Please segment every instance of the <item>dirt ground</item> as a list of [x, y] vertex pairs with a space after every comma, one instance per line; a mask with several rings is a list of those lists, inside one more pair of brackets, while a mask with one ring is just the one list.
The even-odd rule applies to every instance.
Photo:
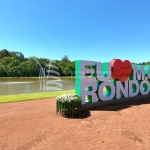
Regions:
[[106, 106], [101, 107], [98, 109], [82, 112], [78, 118], [72, 119], [64, 118], [56, 114], [56, 108], [55, 99], [44, 99], [32, 101], [20, 102], [2, 104], [0, 106], [0, 150], [85, 150], [150, 150], [150, 99], [145, 99], [130, 101], [112, 105]]

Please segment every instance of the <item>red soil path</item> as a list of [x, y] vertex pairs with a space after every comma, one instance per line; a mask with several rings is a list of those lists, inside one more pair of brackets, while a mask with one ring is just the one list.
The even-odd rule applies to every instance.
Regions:
[[84, 112], [77, 118], [73, 119], [64, 118], [56, 114], [55, 110], [56, 108], [55, 99], [45, 99], [41, 100], [21, 102], [2, 104], [0, 106], [0, 150], [85, 150], [150, 150], [150, 99], [145, 99], [130, 101], [108, 106], [102, 107], [98, 109]]

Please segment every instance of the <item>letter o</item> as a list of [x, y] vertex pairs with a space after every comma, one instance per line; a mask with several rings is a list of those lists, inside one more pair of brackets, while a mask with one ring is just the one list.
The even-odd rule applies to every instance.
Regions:
[[[150, 85], [148, 81], [149, 80], [145, 80], [141, 82], [140, 87], [140, 91], [142, 95], [144, 95], [148, 94], [150, 89]], [[143, 91], [143, 85], [146, 84], [147, 84], [147, 90], [145, 91]]]
[[[115, 87], [113, 83], [108, 81], [105, 81], [107, 82], [102, 82], [104, 83], [100, 84], [98, 91], [99, 97], [102, 101], [112, 100], [114, 98], [115, 94]], [[111, 92], [109, 96], [104, 96], [103, 92], [103, 88], [107, 86], [109, 86], [111, 88]]]

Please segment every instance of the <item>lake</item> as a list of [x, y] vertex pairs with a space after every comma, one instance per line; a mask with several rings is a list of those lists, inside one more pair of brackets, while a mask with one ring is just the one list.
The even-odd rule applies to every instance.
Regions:
[[[39, 82], [39, 78], [38, 77], [36, 78], [25, 78], [21, 77], [23, 78], [0, 78], [0, 96], [5, 95], [19, 94], [32, 93], [43, 92], [47, 92], [56, 91], [56, 89], [48, 89], [45, 91], [46, 90], [41, 90], [40, 87], [41, 87], [40, 84], [42, 82]], [[62, 84], [62, 89], [65, 90], [74, 90], [75, 88], [75, 78], [71, 77], [73, 78], [61, 78], [61, 81], [59, 81], [59, 84]], [[57, 86], [56, 84], [55, 86]], [[50, 86], [51, 88], [51, 85]]]

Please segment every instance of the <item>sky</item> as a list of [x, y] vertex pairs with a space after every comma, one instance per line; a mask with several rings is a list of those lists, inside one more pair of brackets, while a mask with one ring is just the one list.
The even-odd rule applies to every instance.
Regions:
[[5, 49], [12, 51], [22, 52], [26, 57], [33, 56], [50, 59], [51, 58], [59, 60], [66, 54], [70, 60], [86, 60], [102, 62], [108, 62], [113, 59], [116, 58], [124, 60], [129, 60], [137, 63], [150, 61], [150, 1], [148, 0], [0, 0], [0, 50]]

